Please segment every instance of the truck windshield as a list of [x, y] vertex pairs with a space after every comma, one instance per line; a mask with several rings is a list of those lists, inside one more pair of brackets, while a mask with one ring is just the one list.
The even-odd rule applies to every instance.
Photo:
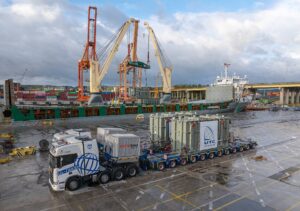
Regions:
[[51, 168], [58, 168], [60, 164], [60, 157], [55, 157], [51, 154], [49, 154], [49, 164]]
[[51, 168], [60, 168], [66, 165], [68, 165], [74, 163], [77, 157], [77, 154], [73, 154], [60, 156], [56, 157], [50, 154], [49, 155], [49, 164]]

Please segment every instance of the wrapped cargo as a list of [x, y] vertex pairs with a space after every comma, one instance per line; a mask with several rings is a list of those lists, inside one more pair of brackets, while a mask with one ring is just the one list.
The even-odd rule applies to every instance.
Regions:
[[219, 145], [224, 146], [228, 145], [228, 142], [230, 138], [229, 132], [229, 128], [230, 120], [221, 116], [192, 116], [194, 117], [173, 118], [171, 123], [170, 136], [174, 151], [180, 151], [183, 149], [194, 151], [205, 150], [215, 148], [219, 146]]
[[169, 139], [169, 124], [171, 120], [174, 116], [174, 113], [163, 113], [161, 114], [155, 114], [150, 115], [150, 125], [149, 123], [150, 128], [150, 132], [151, 140], [155, 140], [168, 141]]
[[126, 133], [126, 130], [119, 128], [104, 128], [98, 127], [97, 130], [97, 137], [96, 135], [97, 142], [103, 145], [104, 145], [105, 141], [107, 136], [111, 134], [122, 134]]
[[[200, 143], [198, 146], [199, 147], [198, 149], [199, 151], [213, 149], [218, 147], [218, 120], [214, 120], [212, 121], [204, 121], [200, 122], [200, 126], [199, 130], [200, 132], [200, 136], [195, 140], [196, 144], [194, 145], [198, 144], [197, 142], [199, 139]], [[194, 148], [197, 149], [197, 147]]]
[[199, 118], [195, 117], [190, 117], [186, 118], [181, 118], [173, 119], [172, 123], [171, 124], [171, 139], [173, 143], [173, 148], [175, 151], [179, 151], [183, 149], [184, 148], [191, 150], [195, 150], [199, 148], [199, 133], [200, 133], [199, 129], [199, 125], [200, 123]]
[[204, 116], [198, 116], [202, 118], [202, 119], [211, 120], [213, 119], [218, 120], [219, 124], [218, 131], [218, 139], [220, 140], [224, 140], [228, 141], [230, 139], [230, 135], [229, 131], [230, 127], [230, 123], [231, 123], [229, 118], [227, 118], [222, 115], [223, 116], [217, 115], [206, 115]]
[[105, 145], [104, 149], [105, 153], [109, 155], [109, 156], [118, 160], [118, 163], [125, 162], [137, 162], [139, 158], [140, 154], [140, 138], [137, 136], [133, 134], [111, 134], [106, 137]]

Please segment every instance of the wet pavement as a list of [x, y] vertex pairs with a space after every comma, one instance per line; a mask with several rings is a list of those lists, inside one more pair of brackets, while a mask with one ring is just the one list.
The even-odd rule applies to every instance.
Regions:
[[[141, 172], [136, 178], [132, 178], [122, 181], [92, 187], [86, 186], [75, 192], [52, 192], [48, 186], [48, 154], [39, 152], [35, 155], [15, 159], [7, 164], [0, 165], [0, 210], [7, 210], [131, 210], [258, 210], [300, 210], [300, 112], [281, 111], [277, 112], [261, 111], [235, 114], [228, 114], [233, 118], [232, 130], [241, 137], [251, 138], [259, 143], [258, 148], [254, 150], [196, 163], [192, 165], [183, 166], [161, 172], [155, 171]], [[97, 126], [116, 126], [124, 128], [142, 137], [143, 143], [146, 148], [148, 137], [148, 122], [146, 117], [145, 122], [137, 122], [134, 115], [113, 117], [98, 117], [55, 121], [53, 125], [43, 125], [41, 121], [15, 123], [11, 125], [0, 125], [0, 132], [12, 132], [16, 137], [16, 146], [38, 145], [38, 141], [42, 139], [51, 139], [52, 134], [68, 128], [91, 128], [94, 133]], [[260, 155], [264, 155], [263, 159], [254, 159]]]

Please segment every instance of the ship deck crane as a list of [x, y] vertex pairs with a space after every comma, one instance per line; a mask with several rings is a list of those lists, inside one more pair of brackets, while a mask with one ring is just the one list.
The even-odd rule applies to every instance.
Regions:
[[162, 76], [163, 94], [162, 98], [160, 99], [160, 103], [167, 103], [171, 101], [171, 77], [173, 68], [172, 66], [167, 64], [167, 59], [163, 53], [162, 49], [156, 36], [151, 26], [146, 22], [144, 24], [148, 31], [155, 51], [155, 55], [157, 59], [161, 75]]
[[[135, 92], [138, 85], [140, 89], [142, 85], [142, 69], [150, 69], [150, 65], [145, 63], [138, 60], [137, 52], [138, 36], [138, 25], [139, 21], [135, 19], [134, 24], [134, 28], [133, 39], [132, 43], [128, 43], [128, 52], [126, 56], [122, 62], [119, 66], [119, 70], [118, 72], [120, 76], [119, 96], [119, 100], [123, 101], [125, 103], [134, 103], [136, 99], [136, 98]], [[133, 92], [130, 96], [128, 93], [128, 89], [130, 85], [127, 80], [128, 76], [127, 76], [131, 71], [132, 73], [132, 85], [131, 85]]]
[[107, 45], [99, 57], [105, 57], [104, 52], [107, 52], [107, 56], [106, 57], [104, 61], [102, 66], [100, 68], [99, 62], [98, 60], [90, 59], [90, 91], [91, 95], [88, 104], [90, 105], [101, 104], [102, 102], [101, 91], [102, 93], [101, 84], [104, 77], [107, 73], [111, 64], [112, 61], [115, 55], [118, 50], [119, 46], [125, 35], [130, 25], [135, 22], [135, 18], [130, 18], [129, 20], [125, 22], [119, 30], [115, 37], [109, 43], [109, 45], [112, 45], [110, 50], [108, 52], [107, 51], [108, 47]]
[[139, 21], [135, 19], [134, 24], [133, 42], [128, 44], [128, 51], [127, 55], [119, 66], [119, 70], [118, 72], [120, 77], [119, 96], [119, 100], [123, 101], [124, 102], [134, 101], [136, 99], [132, 96], [128, 96], [128, 85], [127, 76], [131, 70], [132, 72], [132, 87], [134, 91], [136, 88], [136, 70], [134, 66], [130, 66], [128, 62], [136, 62], [137, 60], [137, 49], [138, 29], [138, 25]]

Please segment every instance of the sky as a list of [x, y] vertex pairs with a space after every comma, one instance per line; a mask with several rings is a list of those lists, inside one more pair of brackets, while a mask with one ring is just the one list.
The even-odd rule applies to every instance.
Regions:
[[[77, 85], [77, 65], [84, 48], [87, 30], [87, 10], [89, 5], [98, 7], [97, 28], [97, 49], [101, 49], [125, 21], [132, 17], [140, 20], [139, 29], [138, 55], [140, 60], [145, 62], [147, 58], [148, 46], [147, 32], [142, 23], [148, 22], [154, 30], [173, 70], [172, 80], [174, 84], [211, 84], [222, 71], [224, 62], [232, 64], [229, 70], [230, 74], [247, 75], [251, 83], [266, 82], [294, 82], [300, 80], [300, 0], [185, 0], [93, 0], [0, 0], [0, 83], [9, 78], [25, 84]], [[102, 84], [109, 85], [119, 85], [119, 78], [117, 73], [118, 65], [126, 55], [126, 47], [129, 40], [128, 36], [132, 34], [132, 26], [123, 41]], [[157, 62], [150, 42], [150, 61], [151, 69], [144, 72], [143, 84], [154, 85], [159, 72]], [[21, 75], [27, 70], [23, 79]]]

